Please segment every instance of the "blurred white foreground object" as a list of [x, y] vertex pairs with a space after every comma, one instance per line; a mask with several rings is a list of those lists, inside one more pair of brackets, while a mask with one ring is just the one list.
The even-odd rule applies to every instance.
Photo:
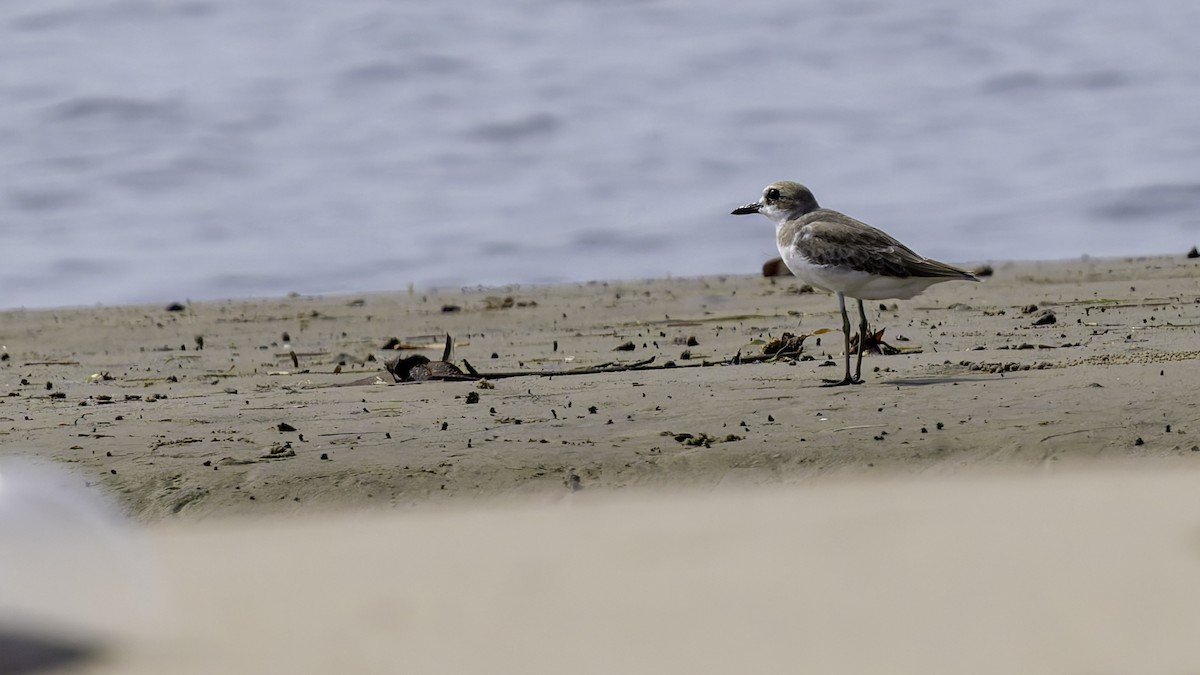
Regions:
[[56, 465], [11, 457], [0, 459], [0, 632], [11, 634], [55, 634], [87, 640], [102, 640], [149, 628], [155, 618], [160, 586], [155, 569], [135, 530], [95, 487], [90, 487], [84, 479]]

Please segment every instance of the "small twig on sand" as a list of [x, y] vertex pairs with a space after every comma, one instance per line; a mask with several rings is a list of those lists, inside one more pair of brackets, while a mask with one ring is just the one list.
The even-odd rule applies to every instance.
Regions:
[[835, 432], [860, 429], [873, 428], [886, 427], [886, 424], [869, 424], [865, 425], [855, 425], [837, 428], [830, 431]]
[[1112, 425], [1110, 426], [1094, 427], [1086, 429], [1082, 429], [1054, 434], [1042, 438], [1039, 442], [1044, 442], [1051, 439], [1076, 434], [1103, 430], [1116, 429], [1124, 429], [1124, 425]]

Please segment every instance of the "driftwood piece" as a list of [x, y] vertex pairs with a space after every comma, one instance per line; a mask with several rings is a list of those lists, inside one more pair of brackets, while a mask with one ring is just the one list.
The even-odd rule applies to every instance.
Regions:
[[[514, 371], [480, 372], [464, 359], [460, 368], [452, 363], [453, 339], [447, 334], [442, 361], [433, 361], [419, 354], [403, 358], [398, 356], [385, 362], [385, 372], [336, 386], [351, 386], [375, 384], [397, 384], [427, 381], [466, 381], [491, 380], [518, 377], [556, 377], [620, 372], [643, 371], [735, 365], [783, 360], [793, 360], [801, 358], [804, 340], [811, 336], [829, 332], [829, 329], [820, 329], [812, 333], [796, 335], [787, 333], [763, 346], [761, 354], [742, 355], [740, 351], [732, 357], [715, 361], [703, 360], [681, 364], [673, 360], [656, 363], [656, 357], [630, 362], [606, 362], [593, 366], [557, 371]], [[899, 353], [896, 349], [882, 342], [882, 330], [877, 335], [868, 337], [867, 347], [879, 349], [877, 342], [890, 349], [880, 349], [880, 353]]]

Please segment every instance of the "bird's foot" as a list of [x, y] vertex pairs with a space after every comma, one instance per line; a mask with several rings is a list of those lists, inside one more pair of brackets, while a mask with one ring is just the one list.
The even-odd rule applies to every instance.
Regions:
[[855, 378], [848, 375], [841, 380], [823, 379], [822, 387], [831, 387], [861, 384], [864, 382], [861, 378]]

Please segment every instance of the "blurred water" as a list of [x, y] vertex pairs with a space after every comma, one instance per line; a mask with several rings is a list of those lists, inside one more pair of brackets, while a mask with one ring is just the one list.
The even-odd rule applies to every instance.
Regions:
[[955, 261], [1183, 252], [1200, 238], [1200, 8], [1193, 0], [1020, 0], [982, 5], [955, 0], [798, 2], [536, 0], [380, 3], [366, 0], [8, 0], [0, 5], [0, 289], [0, 308], [399, 289], [416, 286], [497, 284], [755, 271], [774, 248], [768, 221], [727, 215], [775, 179], [806, 181], [822, 202], [889, 230], [924, 254]]

